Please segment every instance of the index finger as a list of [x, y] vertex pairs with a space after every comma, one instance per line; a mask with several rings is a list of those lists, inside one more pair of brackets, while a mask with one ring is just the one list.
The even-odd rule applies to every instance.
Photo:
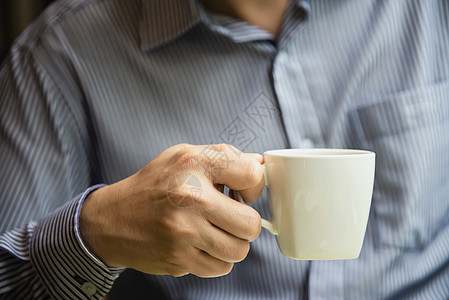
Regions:
[[203, 159], [203, 166], [207, 172], [211, 181], [216, 184], [223, 184], [234, 190], [244, 190], [257, 187], [263, 182], [263, 169], [261, 164], [263, 163], [263, 156], [255, 153], [244, 153], [238, 150], [233, 146], [225, 144], [221, 144], [219, 145], [209, 145], [198, 149], [200, 155]]

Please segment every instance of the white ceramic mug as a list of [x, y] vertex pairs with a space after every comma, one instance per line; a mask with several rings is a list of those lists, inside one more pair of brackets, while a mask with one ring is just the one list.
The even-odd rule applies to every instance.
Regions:
[[[265, 184], [267, 185], [272, 221], [262, 220], [262, 226], [276, 236], [280, 251], [286, 256], [294, 259], [305, 260], [331, 260], [354, 259], [359, 256], [364, 239], [371, 203], [374, 179], [375, 165], [375, 153], [369, 151], [341, 149], [283, 149], [264, 152], [264, 158]], [[242, 202], [241, 194], [236, 193], [238, 199]]]

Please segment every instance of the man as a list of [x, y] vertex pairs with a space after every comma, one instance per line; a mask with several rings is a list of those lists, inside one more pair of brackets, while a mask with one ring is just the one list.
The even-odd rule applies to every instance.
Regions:
[[[17, 40], [1, 70], [1, 214], [0, 291], [5, 298], [99, 298], [103, 296], [137, 298], [225, 299], [229, 298], [316, 299], [403, 298], [438, 299], [449, 297], [448, 155], [449, 67], [448, 23], [449, 7], [445, 1], [224, 1], [88, 0], [58, 2]], [[376, 179], [371, 216], [361, 257], [352, 261], [294, 261], [280, 255], [273, 237], [260, 229], [260, 215], [268, 216], [266, 197], [262, 192], [263, 178], [261, 153], [269, 148], [326, 147], [373, 149], [377, 154]], [[254, 202], [254, 209], [231, 199], [224, 187], [240, 191], [247, 202]]]

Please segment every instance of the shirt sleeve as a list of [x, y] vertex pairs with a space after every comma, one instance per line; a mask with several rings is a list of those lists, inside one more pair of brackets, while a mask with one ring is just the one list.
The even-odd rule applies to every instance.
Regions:
[[56, 211], [39, 223], [30, 222], [25, 229], [11, 230], [0, 237], [0, 292], [1, 297], [10, 299], [45, 298], [49, 295], [57, 299], [97, 299], [106, 295], [112, 287], [113, 282], [124, 268], [108, 268], [86, 248], [81, 239], [78, 228], [79, 211], [84, 200], [91, 192], [102, 185], [97, 185], [90, 188]]
[[0, 198], [0, 299], [35, 299], [53, 297], [58, 299], [99, 298], [105, 295], [121, 270], [108, 268], [83, 246], [78, 229], [78, 215], [84, 199], [100, 180], [96, 174], [97, 160], [94, 148], [94, 136], [87, 105], [74, 68], [58, 36], [47, 27], [45, 37], [40, 34], [41, 29], [37, 26], [28, 30], [15, 44], [0, 70]]

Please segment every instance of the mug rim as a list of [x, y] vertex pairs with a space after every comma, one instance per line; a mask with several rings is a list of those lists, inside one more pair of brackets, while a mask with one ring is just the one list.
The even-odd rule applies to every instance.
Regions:
[[357, 157], [364, 156], [375, 156], [374, 151], [355, 149], [348, 149], [326, 148], [294, 148], [292, 149], [278, 149], [268, 150], [264, 152], [264, 155], [288, 158], [308, 157], [313, 158], [313, 157], [318, 158], [352, 157], [357, 156]]

